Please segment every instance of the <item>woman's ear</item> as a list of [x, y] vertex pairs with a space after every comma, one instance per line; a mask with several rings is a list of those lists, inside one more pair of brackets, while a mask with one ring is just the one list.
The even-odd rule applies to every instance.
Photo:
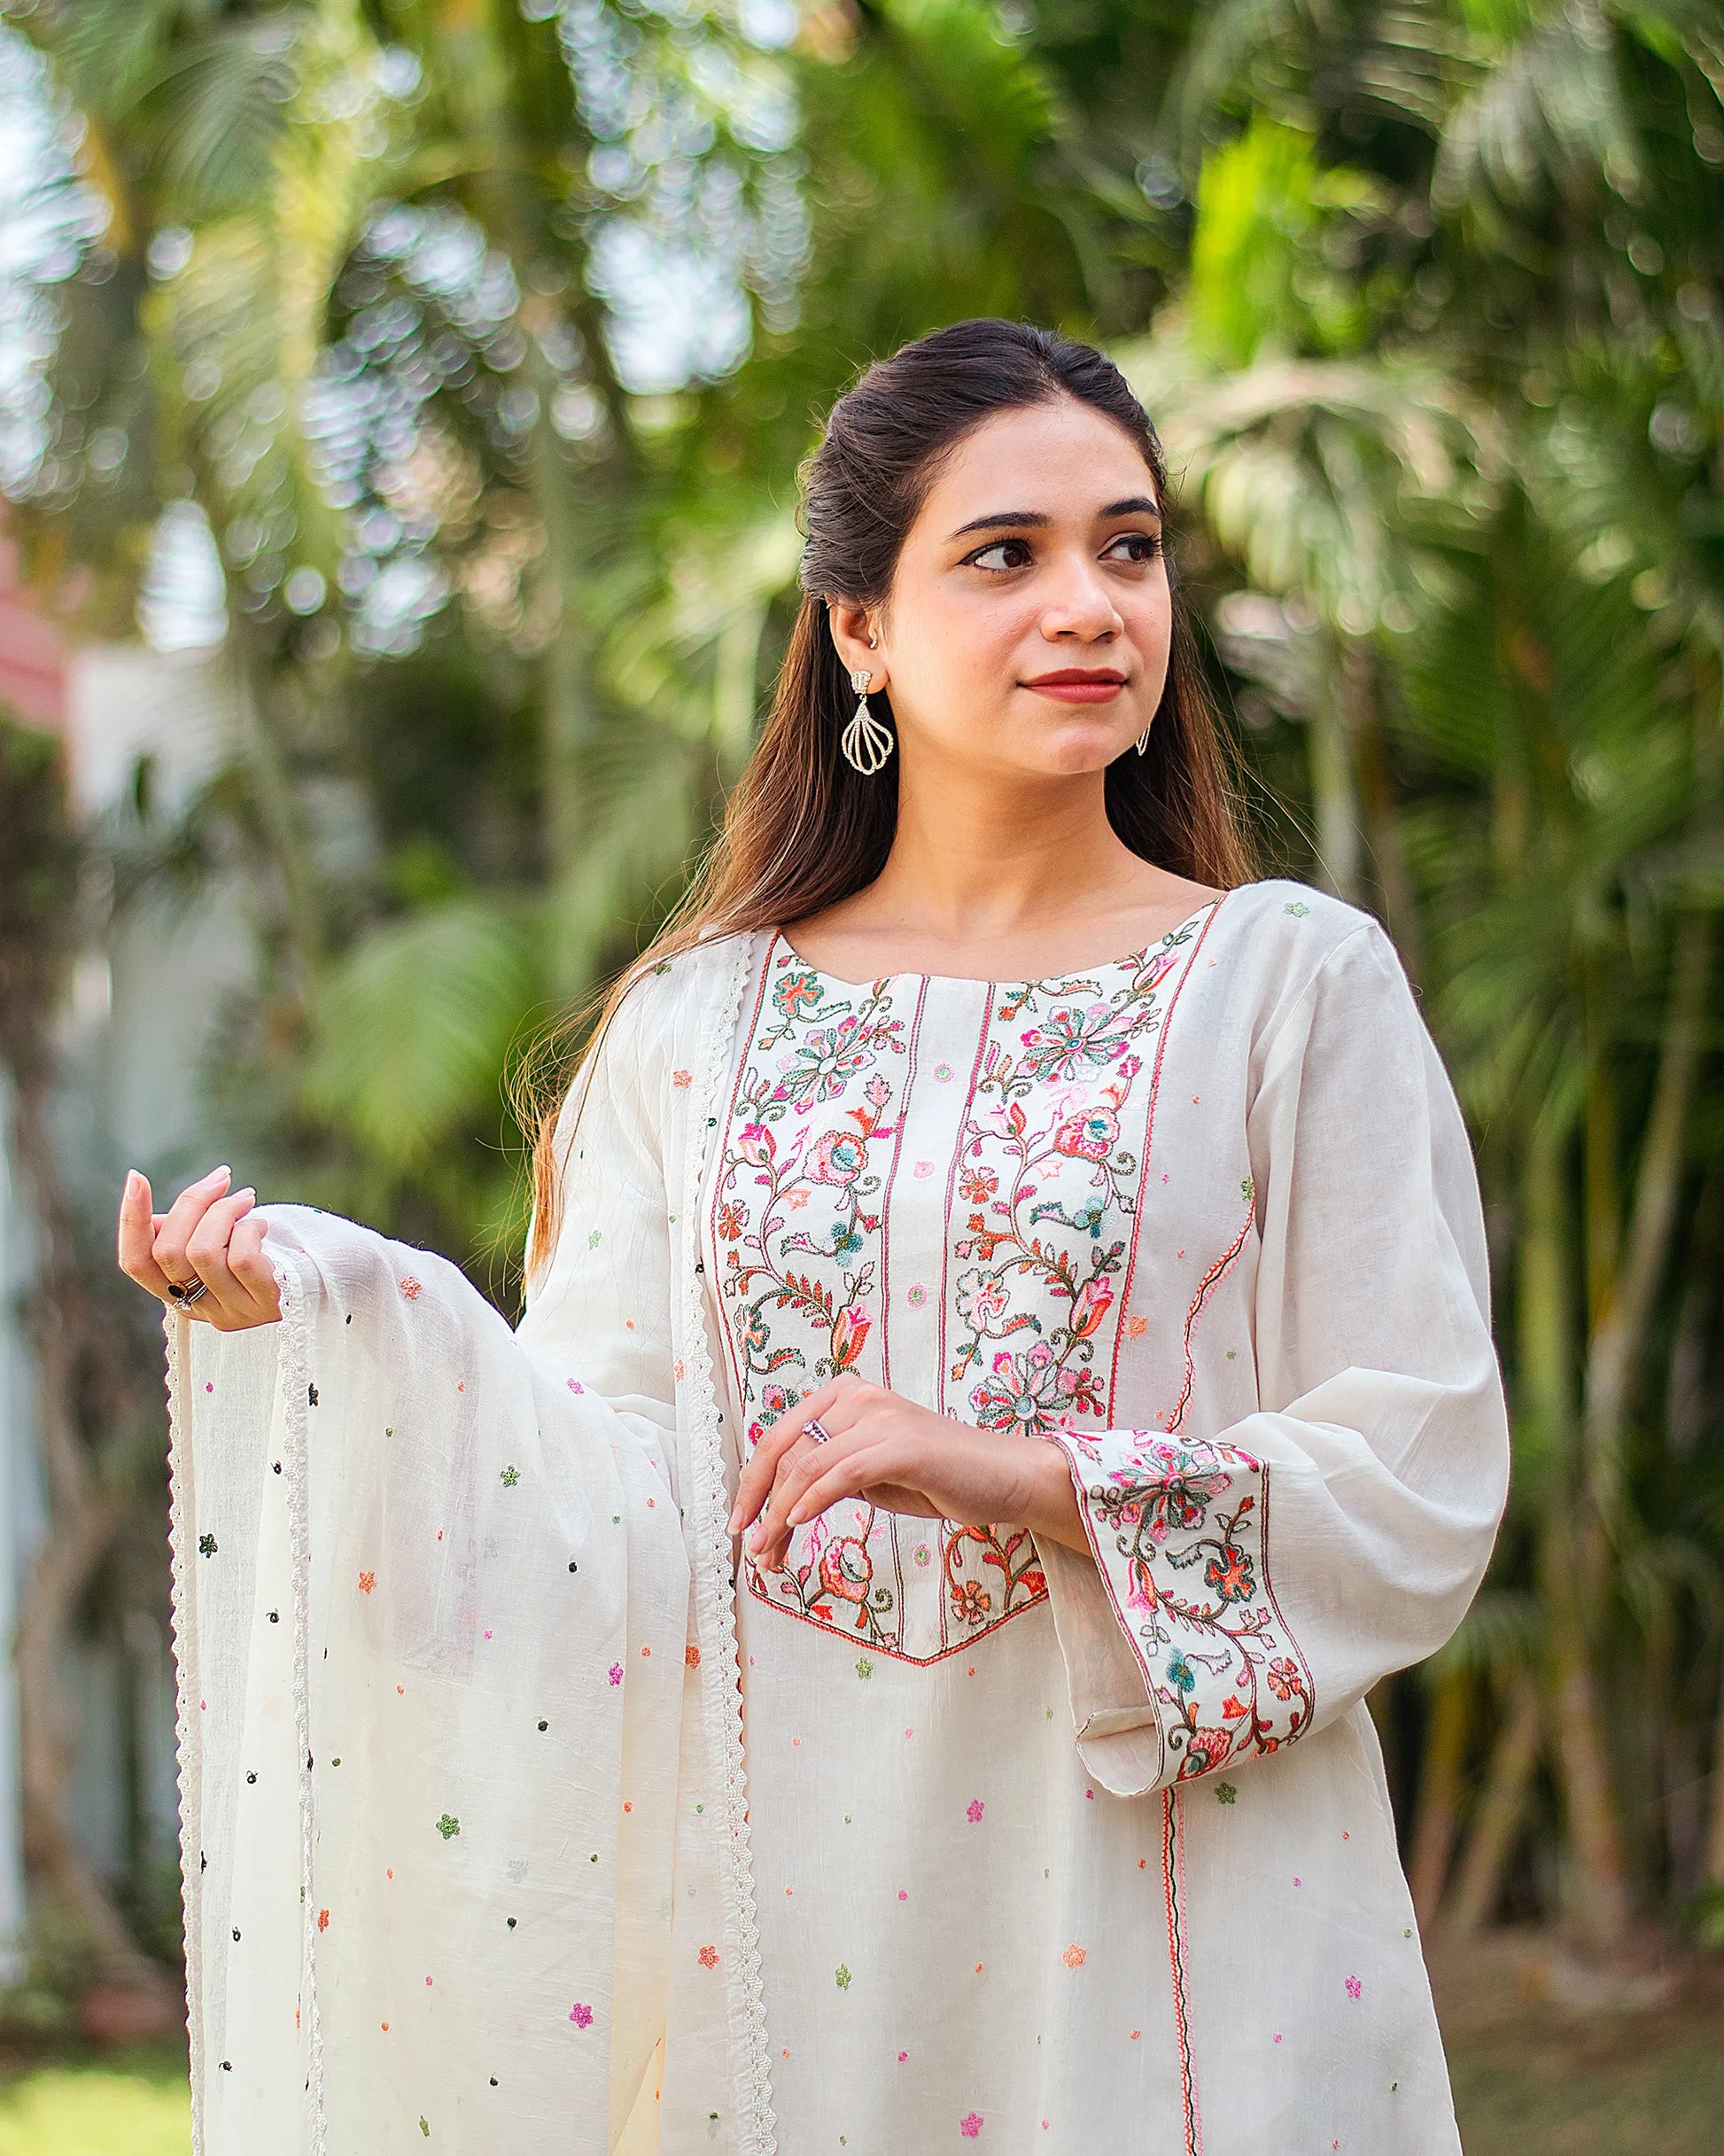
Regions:
[[867, 608], [828, 597], [827, 603], [828, 625], [834, 645], [847, 674], [864, 670], [874, 673], [874, 689], [885, 688], [884, 667], [878, 644], [878, 628]]

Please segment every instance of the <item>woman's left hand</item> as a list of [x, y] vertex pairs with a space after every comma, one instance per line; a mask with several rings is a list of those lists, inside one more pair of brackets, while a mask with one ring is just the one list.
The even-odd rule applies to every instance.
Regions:
[[[1017, 1432], [983, 1429], [935, 1413], [848, 1373], [817, 1389], [765, 1433], [742, 1468], [729, 1526], [733, 1534], [754, 1522], [746, 1544], [758, 1564], [768, 1569], [784, 1562], [791, 1529], [848, 1497], [891, 1511], [975, 1526], [1010, 1522], [1080, 1550], [1087, 1546], [1066, 1456], [1058, 1446]], [[803, 1434], [812, 1417], [831, 1434], [824, 1444]]]

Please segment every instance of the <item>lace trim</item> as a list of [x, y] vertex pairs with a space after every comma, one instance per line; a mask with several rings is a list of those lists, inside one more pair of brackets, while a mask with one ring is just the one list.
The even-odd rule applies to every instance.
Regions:
[[322, 2037], [316, 1967], [317, 1933], [312, 1871], [314, 1833], [313, 1772], [309, 1726], [309, 1576], [311, 1561], [308, 1515], [308, 1297], [301, 1269], [284, 1249], [270, 1252], [281, 1301], [282, 1335], [277, 1367], [286, 1413], [287, 1436], [283, 1449], [292, 1573], [294, 1640], [293, 1690], [299, 1749], [299, 1779], [301, 1841], [301, 1900], [305, 1933], [301, 1994], [308, 2015], [307, 2156], [325, 2156], [326, 2128]]
[[191, 1541], [196, 1530], [196, 1508], [188, 1402], [189, 1315], [164, 1306], [164, 1326], [168, 1420], [168, 1530], [171, 1587], [170, 1633], [176, 1675], [175, 1748], [181, 1791], [180, 1851], [187, 1997], [192, 2156], [205, 2156], [205, 2081], [206, 2060], [203, 2006], [203, 1879], [202, 1854], [203, 1765], [202, 1726], [194, 1700], [198, 1661]]
[[680, 1222], [683, 1229], [684, 1352], [689, 1397], [695, 1594], [709, 1751], [718, 1774], [725, 1833], [722, 1875], [731, 2042], [738, 2111], [737, 2148], [749, 2156], [776, 2156], [775, 2136], [748, 1812], [740, 1665], [735, 1628], [735, 1587], [729, 1563], [728, 1507], [718, 1434], [716, 1379], [703, 1308], [703, 1277], [695, 1269], [701, 1252], [701, 1195], [711, 1131], [743, 996], [757, 953], [757, 937], [738, 934], [720, 992], [715, 985], [698, 1047]]

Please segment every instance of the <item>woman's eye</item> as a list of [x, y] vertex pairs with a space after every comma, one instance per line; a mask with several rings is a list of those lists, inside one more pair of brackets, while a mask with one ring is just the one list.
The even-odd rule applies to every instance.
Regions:
[[1030, 557], [1030, 550], [1026, 541], [1016, 537], [989, 543], [966, 558], [969, 564], [990, 570], [1002, 570], [1022, 566]]
[[1111, 544], [1107, 551], [1111, 556], [1119, 548], [1129, 549], [1124, 557], [1135, 563], [1148, 564], [1161, 553], [1162, 542], [1159, 534], [1139, 532], [1123, 533]]

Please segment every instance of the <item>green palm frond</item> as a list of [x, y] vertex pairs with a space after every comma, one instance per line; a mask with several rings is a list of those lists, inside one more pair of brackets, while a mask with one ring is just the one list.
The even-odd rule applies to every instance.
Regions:
[[331, 967], [313, 994], [313, 1043], [303, 1081], [306, 1104], [393, 1175], [409, 1175], [470, 1119], [494, 1107], [507, 1051], [542, 992], [539, 939], [530, 907], [469, 897], [386, 920], [365, 931]]

